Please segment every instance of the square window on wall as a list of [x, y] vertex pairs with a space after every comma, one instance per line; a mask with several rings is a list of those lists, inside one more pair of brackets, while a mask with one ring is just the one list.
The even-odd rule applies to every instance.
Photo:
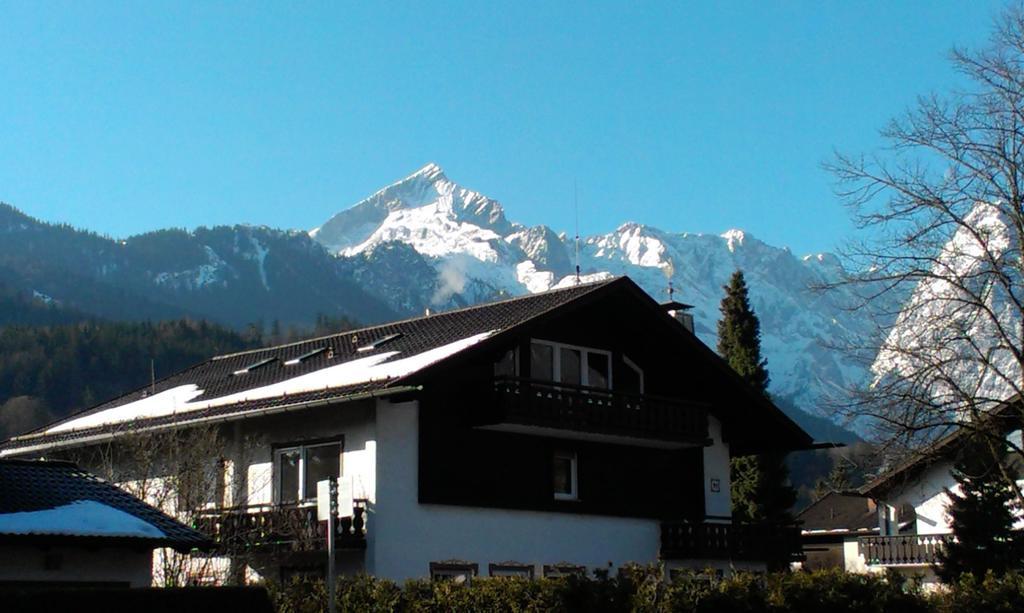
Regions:
[[559, 500], [578, 500], [578, 494], [577, 457], [575, 453], [567, 452], [556, 452], [553, 457], [553, 471], [552, 476], [554, 499]]
[[459, 584], [469, 584], [478, 573], [478, 565], [474, 563], [455, 560], [450, 561], [436, 562], [430, 562], [430, 576], [433, 581], [448, 581]]

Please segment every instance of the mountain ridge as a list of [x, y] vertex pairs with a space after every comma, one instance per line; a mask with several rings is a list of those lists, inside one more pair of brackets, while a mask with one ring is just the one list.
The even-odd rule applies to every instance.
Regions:
[[[722, 287], [735, 269], [743, 269], [748, 278], [753, 302], [762, 323], [763, 341], [773, 379], [771, 391], [777, 398], [819, 416], [830, 417], [827, 403], [845, 388], [864, 380], [868, 373], [864, 365], [830, 347], [836, 337], [865, 333], [865, 324], [845, 308], [856, 301], [842, 289], [826, 294], [812, 292], [809, 287], [837, 281], [844, 273], [837, 256], [826, 253], [795, 256], [789, 249], [770, 246], [748, 231], [736, 228], [717, 234], [665, 231], [650, 225], [627, 221], [608, 233], [579, 238], [580, 279], [595, 280], [611, 275], [628, 275], [659, 301], [667, 298], [670, 284], [676, 298], [693, 304], [697, 333], [710, 347], [716, 346], [715, 330]], [[362, 286], [395, 309], [410, 312], [459, 306], [503, 296], [541, 291], [575, 282], [576, 244], [565, 232], [559, 233], [546, 225], [528, 226], [509, 220], [501, 203], [451, 180], [439, 165], [431, 163], [348, 207], [309, 232], [311, 237], [342, 260]]]

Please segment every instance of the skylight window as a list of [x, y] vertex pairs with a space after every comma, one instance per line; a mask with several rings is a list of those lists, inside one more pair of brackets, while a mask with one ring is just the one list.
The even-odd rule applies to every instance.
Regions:
[[278, 357], [269, 357], [254, 363], [242, 369], [237, 370], [232, 373], [233, 376], [243, 375], [268, 365], [278, 360]]
[[301, 363], [326, 351], [327, 351], [327, 346], [323, 346], [307, 352], [297, 357], [284, 362], [286, 366], [295, 365]]
[[357, 348], [357, 352], [364, 352], [371, 351], [378, 348], [405, 335], [400, 332], [385, 336], [368, 344]]

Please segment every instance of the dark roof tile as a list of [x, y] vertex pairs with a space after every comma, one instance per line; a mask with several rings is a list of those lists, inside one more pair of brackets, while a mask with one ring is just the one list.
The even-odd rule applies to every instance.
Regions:
[[[131, 422], [44, 434], [46, 430], [67, 422], [143, 399], [150, 395], [193, 383], [203, 392], [191, 402], [201, 402], [274, 384], [356, 359], [391, 352], [399, 352], [392, 360], [419, 354], [475, 335], [492, 331], [503, 331], [530, 320], [623, 278], [569, 287], [340, 333], [288, 344], [218, 356], [156, 382], [153, 387], [147, 386], [0, 444], [0, 452], [12, 453], [42, 445], [85, 438], [140, 426], [154, 427], [210, 417], [225, 416], [319, 400], [342, 399], [396, 385], [401, 379], [383, 380], [253, 401], [245, 400], [230, 405], [181, 412], [170, 415]], [[379, 347], [361, 353], [357, 348], [396, 334], [401, 335]], [[285, 363], [322, 347], [328, 349], [296, 364]], [[233, 373], [272, 358], [272, 362], [243, 374]]]
[[73, 534], [42, 534], [0, 533], [0, 537], [24, 539], [54, 537], [65, 538], [96, 538], [138, 541], [144, 541], [153, 546], [170, 546], [180, 550], [211, 547], [211, 542], [208, 538], [126, 492], [69, 462], [9, 459], [0, 461], [0, 514], [40, 511], [61, 507], [80, 501], [94, 501], [131, 515], [157, 528], [165, 534], [166, 538], [134, 537], [114, 537], [85, 532]]

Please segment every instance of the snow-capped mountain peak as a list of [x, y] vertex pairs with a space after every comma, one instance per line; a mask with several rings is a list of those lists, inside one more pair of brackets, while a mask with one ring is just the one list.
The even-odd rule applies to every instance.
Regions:
[[508, 221], [499, 202], [452, 182], [436, 164], [430, 164], [339, 213], [309, 234], [349, 264], [357, 281], [396, 310], [411, 313], [460, 305], [502, 296], [536, 292], [576, 282], [577, 260], [582, 281], [627, 274], [658, 300], [666, 300], [670, 282], [677, 291], [676, 297], [694, 305], [697, 334], [714, 348], [722, 288], [736, 269], [745, 271], [754, 304], [762, 322], [763, 342], [772, 374], [773, 396], [815, 410], [824, 393], [864, 375], [864, 370], [827, 347], [835, 334], [855, 330], [859, 321], [840, 307], [840, 298], [815, 295], [808, 287], [842, 271], [815, 258], [803, 261], [786, 250], [768, 245], [735, 228], [722, 234], [674, 233], [628, 221], [609, 233], [580, 238], [578, 257], [574, 236], [542, 226], [528, 227]]
[[383, 242], [398, 240], [417, 243], [418, 249], [426, 253], [435, 254], [455, 250], [471, 252], [476, 256], [484, 256], [489, 249], [482, 244], [498, 239], [511, 228], [499, 203], [475, 191], [459, 186], [447, 178], [439, 165], [430, 163], [405, 178], [386, 187], [334, 216], [321, 226], [311, 231], [310, 236], [335, 253], [348, 256], [366, 251]]

